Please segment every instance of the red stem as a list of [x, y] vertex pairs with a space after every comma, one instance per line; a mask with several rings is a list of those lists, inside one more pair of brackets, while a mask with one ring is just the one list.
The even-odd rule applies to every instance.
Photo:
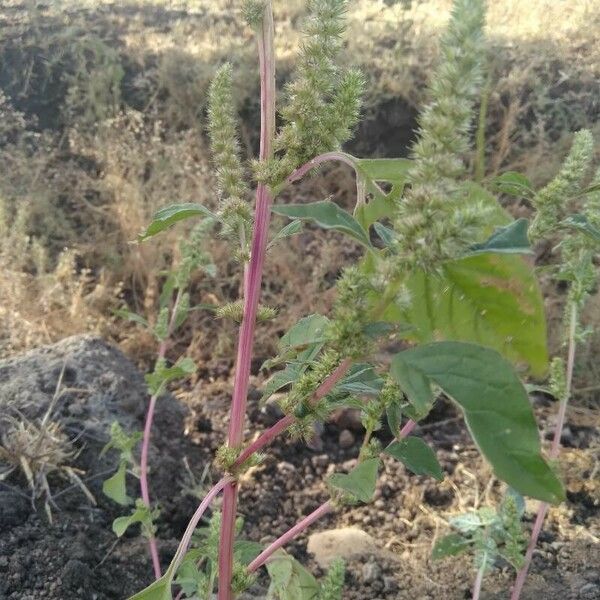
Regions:
[[304, 518], [289, 530], [271, 544], [252, 561], [248, 567], [248, 571], [251, 573], [255, 571], [267, 561], [272, 554], [289, 542], [323, 516], [331, 511], [333, 507], [330, 501], [327, 501], [310, 514]]
[[[249, 264], [245, 270], [244, 301], [244, 310], [242, 323], [240, 328], [228, 440], [228, 445], [233, 448], [242, 445], [254, 334], [267, 244], [270, 215], [271, 195], [264, 183], [257, 186], [253, 236]], [[275, 92], [274, 31], [272, 5], [270, 1], [265, 3], [261, 29], [258, 42], [261, 90], [261, 130], [259, 159], [264, 162], [272, 158], [275, 127]], [[232, 600], [231, 582], [233, 567], [233, 549], [235, 533], [235, 522], [237, 506], [237, 484], [233, 482], [225, 487], [223, 496], [222, 519], [219, 548], [219, 571], [218, 600]]]
[[[554, 460], [558, 457], [560, 450], [560, 441], [566, 417], [566, 410], [571, 391], [576, 349], [577, 307], [574, 303], [571, 308], [569, 331], [569, 339], [566, 374], [566, 384], [565, 395], [560, 401], [558, 416], [550, 452], [550, 459]], [[549, 506], [546, 502], [540, 502], [525, 557], [524, 565], [518, 573], [510, 600], [519, 600], [531, 563], [534, 552]]]

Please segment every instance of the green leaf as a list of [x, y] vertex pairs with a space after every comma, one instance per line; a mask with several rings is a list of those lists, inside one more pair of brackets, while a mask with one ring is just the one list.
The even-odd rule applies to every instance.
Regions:
[[117, 421], [114, 421], [111, 425], [109, 442], [104, 446], [99, 455], [102, 456], [111, 449], [115, 449], [119, 451], [121, 455], [121, 460], [134, 465], [133, 450], [142, 438], [142, 432], [134, 432], [128, 435]]
[[151, 394], [159, 394], [169, 382], [186, 377], [196, 372], [196, 366], [194, 362], [190, 357], [179, 359], [176, 364], [170, 367], [165, 366], [160, 362], [155, 366], [155, 371], [145, 376], [145, 379]]
[[590, 223], [587, 217], [582, 214], [572, 214], [563, 220], [563, 224], [568, 227], [578, 230], [597, 242], [600, 242], [600, 230]]
[[176, 584], [181, 587], [186, 597], [190, 597], [197, 593], [200, 586], [205, 582], [205, 575], [199, 571], [195, 560], [191, 560], [186, 558], [182, 563], [177, 571], [177, 576], [175, 580]]
[[171, 588], [172, 582], [172, 574], [168, 572], [159, 579], [143, 590], [130, 597], [128, 600], [172, 600]]
[[489, 252], [494, 253], [519, 254], [531, 254], [532, 252], [529, 241], [528, 234], [528, 222], [526, 218], [521, 218], [506, 226], [498, 228], [487, 241], [481, 244], [472, 245], [470, 254], [476, 254]]
[[291, 349], [301, 348], [309, 345], [326, 341], [326, 337], [327, 327], [330, 321], [327, 317], [319, 314], [312, 314], [302, 318], [283, 335], [279, 341], [279, 346], [281, 353]]
[[148, 321], [144, 317], [125, 308], [121, 309], [114, 310], [114, 314], [120, 318], [134, 322], [146, 328], [149, 327]]
[[275, 553], [269, 560], [266, 565], [271, 581], [267, 597], [269, 599], [276, 598], [279, 600], [316, 600], [319, 592], [319, 584], [309, 571], [302, 566], [299, 562], [285, 552], [281, 550]]
[[386, 416], [388, 425], [391, 432], [395, 438], [399, 436], [401, 421], [402, 414], [401, 407], [399, 401], [392, 401], [386, 408]]
[[302, 367], [297, 364], [289, 364], [282, 370], [275, 372], [264, 385], [261, 400], [262, 401], [266, 400], [273, 394], [284, 387], [293, 383], [299, 378], [302, 373]]
[[415, 420], [420, 420], [428, 414], [433, 406], [434, 398], [431, 385], [430, 380], [419, 371], [411, 368], [402, 359], [402, 354], [397, 354], [391, 362], [390, 373], [391, 375], [406, 396], [413, 410], [409, 416]]
[[499, 227], [508, 225], [513, 222], [513, 218], [499, 203], [495, 196], [479, 184], [469, 181], [461, 183], [461, 190], [465, 195], [464, 206], [480, 206], [485, 209], [489, 215], [485, 225], [482, 229], [482, 237], [492, 235], [495, 229]]
[[283, 239], [291, 237], [301, 232], [303, 227], [301, 220], [294, 220], [289, 223], [279, 230], [268, 245], [269, 248], [273, 247], [277, 242]]
[[351, 367], [347, 374], [338, 384], [334, 389], [335, 392], [346, 392], [351, 394], [375, 396], [378, 396], [383, 386], [384, 381], [375, 371], [372, 365], [366, 364], [356, 364]]
[[383, 242], [385, 246], [391, 246], [395, 238], [395, 234], [394, 230], [385, 226], [378, 222], [374, 222], [373, 226], [376, 232], [380, 238]]
[[441, 274], [415, 273], [406, 284], [415, 301], [395, 315], [389, 311], [387, 318], [403, 319], [415, 327], [415, 331], [406, 336], [422, 343], [437, 340], [453, 340], [475, 342], [494, 348], [512, 361], [528, 365], [534, 375], [542, 376], [546, 371], [548, 360], [546, 344], [546, 329], [543, 299], [532, 267], [519, 256], [500, 254], [483, 254], [460, 258], [443, 263]]
[[328, 480], [329, 484], [350, 494], [359, 500], [366, 503], [370, 502], [374, 493], [376, 485], [379, 462], [378, 458], [373, 458], [360, 463], [348, 474], [336, 473], [330, 476]]
[[450, 525], [464, 534], [472, 534], [479, 529], [484, 526], [484, 523], [477, 512], [471, 512], [459, 515], [450, 518], [449, 523]]
[[333, 229], [345, 233], [368, 248], [372, 248], [367, 232], [363, 228], [354, 218], [351, 214], [345, 211], [331, 201], [319, 201], [314, 203], [302, 204], [276, 205], [271, 209], [274, 213], [296, 219], [311, 220], [320, 226], [326, 229]]
[[518, 172], [508, 171], [493, 179], [491, 183], [492, 187], [498, 192], [521, 198], [526, 197], [531, 197], [534, 193], [532, 185], [528, 178]]
[[[401, 195], [408, 179], [408, 172], [413, 162], [408, 159], [398, 158], [400, 159], [355, 159], [355, 168], [360, 185], [365, 192], [371, 195], [371, 199], [367, 202], [360, 198], [354, 212], [355, 217], [366, 229], [380, 219], [392, 216], [395, 208], [395, 202]], [[391, 189], [389, 193], [384, 192], [379, 183], [391, 184]]]
[[409, 470], [418, 475], [429, 475], [442, 482], [444, 476], [441, 467], [432, 449], [421, 439], [416, 437], [409, 437], [403, 440], [393, 442], [383, 451], [404, 463]]
[[121, 461], [117, 470], [111, 477], [103, 482], [103, 493], [108, 497], [117, 503], [124, 506], [131, 504], [133, 500], [126, 494], [126, 463]]
[[456, 533], [452, 533], [438, 540], [437, 540], [432, 551], [432, 559], [437, 560], [450, 556], [454, 556], [462, 553], [466, 551], [470, 548], [472, 541], [467, 539]]
[[248, 540], [236, 540], [234, 544], [234, 555], [236, 560], [243, 565], [247, 566], [262, 552], [263, 546], [259, 543]]
[[157, 211], [152, 217], [152, 221], [145, 231], [138, 235], [138, 242], [144, 241], [165, 230], [177, 222], [196, 216], [202, 216], [215, 218], [215, 215], [205, 207], [200, 204], [194, 203], [181, 203], [168, 206]]
[[511, 365], [495, 351], [475, 344], [456, 342], [439, 342], [413, 348], [399, 354], [400, 360], [437, 384], [463, 408], [467, 425], [476, 444], [492, 466], [497, 477], [507, 483], [520, 493], [551, 503], [558, 503], [565, 497], [563, 488], [555, 473], [542, 456], [538, 429], [526, 391]]
[[131, 514], [126, 516], [116, 518], [113, 522], [112, 527], [114, 533], [120, 538], [132, 524], [142, 523], [142, 531], [151, 531], [153, 526], [153, 513], [139, 498], [136, 502], [135, 508]]

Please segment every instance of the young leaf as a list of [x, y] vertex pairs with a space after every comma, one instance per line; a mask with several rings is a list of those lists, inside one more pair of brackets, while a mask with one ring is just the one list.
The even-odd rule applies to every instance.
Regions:
[[276, 598], [279, 600], [316, 600], [319, 590], [319, 586], [316, 580], [311, 573], [292, 557], [283, 551], [277, 551], [266, 564], [267, 570], [271, 579], [271, 583], [268, 592], [268, 599]]
[[483, 526], [485, 525], [477, 512], [470, 512], [452, 517], [449, 520], [450, 525], [459, 531], [464, 534], [472, 534]]
[[408, 307], [399, 311], [392, 311], [385, 317], [406, 320], [416, 328], [408, 337], [423, 343], [442, 339], [481, 343], [495, 349], [511, 360], [529, 365], [534, 375], [543, 375], [547, 367], [546, 329], [543, 300], [533, 268], [520, 257], [506, 254], [481, 254], [448, 261], [442, 267], [441, 275], [422, 272], [416, 273], [406, 282], [412, 298], [418, 299]]
[[517, 172], [512, 171], [508, 171], [493, 179], [491, 183], [493, 188], [498, 192], [521, 198], [530, 197], [535, 193], [530, 182], [527, 177]]
[[138, 242], [142, 242], [167, 229], [177, 222], [196, 216], [201, 216], [215, 218], [215, 215], [209, 210], [200, 204], [194, 203], [181, 203], [168, 206], [157, 211], [153, 216], [152, 221], [145, 231], [138, 235]]
[[395, 438], [399, 436], [401, 421], [402, 413], [400, 403], [397, 401], [392, 401], [386, 408], [386, 416], [388, 425], [391, 432]]
[[182, 378], [192, 374], [197, 370], [194, 362], [190, 357], [179, 359], [176, 364], [168, 368], [162, 364], [157, 364], [155, 371], [146, 375], [145, 379], [151, 394], [157, 394], [163, 389], [165, 385], [174, 380]]
[[460, 534], [452, 533], [437, 540], [432, 551], [432, 559], [437, 560], [450, 556], [454, 556], [462, 553], [468, 550], [472, 543], [472, 541], [463, 537]]
[[290, 349], [299, 348], [313, 344], [326, 341], [326, 333], [327, 327], [330, 321], [327, 317], [319, 314], [312, 314], [302, 318], [283, 335], [279, 341], [279, 346], [281, 353]]
[[528, 234], [528, 221], [524, 218], [520, 218], [509, 225], [498, 228], [486, 242], [472, 246], [470, 254], [491, 253], [520, 254], [531, 254], [532, 252], [529, 241]]
[[404, 463], [407, 468], [417, 475], [429, 475], [442, 482], [444, 476], [441, 467], [433, 451], [422, 439], [415, 437], [409, 437], [403, 440], [393, 442], [383, 451]]
[[103, 493], [108, 497], [117, 503], [124, 506], [131, 504], [133, 500], [126, 494], [126, 463], [121, 461], [117, 470], [111, 477], [103, 482]]
[[171, 588], [173, 575], [169, 572], [167, 572], [159, 579], [143, 590], [130, 597], [128, 600], [172, 600]]
[[492, 466], [497, 477], [506, 482], [522, 494], [555, 504], [564, 499], [564, 490], [553, 470], [542, 457], [539, 433], [526, 391], [511, 365], [495, 351], [475, 344], [456, 342], [438, 342], [409, 349], [395, 356], [393, 361], [400, 360], [437, 384], [460, 405], [464, 412], [467, 425], [476, 444]]
[[376, 458], [366, 460], [358, 465], [348, 474], [336, 473], [329, 477], [328, 482], [334, 487], [346, 491], [361, 501], [366, 503], [370, 502], [375, 491], [379, 462], [380, 461]]
[[[370, 201], [364, 202], [359, 198], [354, 214], [356, 218], [366, 229], [380, 219], [392, 216], [395, 206], [395, 202], [401, 195], [408, 178], [408, 172], [413, 162], [408, 159], [399, 158], [397, 159], [355, 159], [355, 167], [358, 179], [365, 192], [371, 195]], [[378, 182], [391, 184], [391, 189], [389, 193], [383, 191]]]
[[326, 229], [333, 229], [345, 233], [362, 244], [369, 248], [372, 248], [368, 235], [361, 225], [356, 221], [352, 215], [342, 209], [334, 203], [330, 201], [319, 201], [314, 203], [304, 204], [274, 205], [272, 209], [274, 213], [296, 219], [311, 220], [320, 226]]
[[351, 394], [375, 396], [378, 396], [383, 386], [384, 381], [375, 371], [372, 365], [366, 364], [357, 364], [352, 366], [347, 374], [334, 389], [334, 392], [346, 392]]
[[113, 522], [112, 527], [114, 533], [120, 538], [132, 524], [142, 523], [142, 531], [151, 531], [153, 526], [153, 512], [139, 499], [138, 499], [134, 510], [130, 515], [116, 518]]

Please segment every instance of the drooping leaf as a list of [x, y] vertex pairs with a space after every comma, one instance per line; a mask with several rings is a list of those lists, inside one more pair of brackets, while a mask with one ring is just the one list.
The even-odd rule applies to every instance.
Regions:
[[390, 369], [390, 373], [402, 391], [406, 396], [411, 406], [412, 410], [409, 416], [415, 420], [420, 420], [428, 414], [433, 405], [434, 397], [430, 380], [419, 371], [412, 368], [402, 360], [402, 354], [397, 354], [392, 361]]
[[134, 322], [146, 328], [149, 327], [148, 321], [142, 316], [127, 309], [123, 308], [124, 309], [118, 309], [114, 311], [114, 314], [120, 318]]
[[407, 336], [422, 343], [437, 340], [453, 340], [474, 342], [494, 348], [512, 361], [528, 365], [534, 375], [543, 375], [547, 367], [546, 329], [543, 298], [539, 288], [533, 268], [520, 257], [506, 254], [481, 254], [457, 259], [444, 263], [441, 274], [416, 273], [406, 282], [413, 301], [408, 308], [387, 311], [386, 319], [395, 320], [403, 319], [416, 328]]
[[493, 188], [498, 191], [505, 194], [516, 197], [523, 198], [531, 197], [534, 193], [532, 185], [528, 178], [518, 172], [508, 171], [493, 179], [491, 183]]
[[563, 220], [563, 224], [568, 227], [578, 230], [597, 242], [600, 242], [600, 229], [591, 224], [586, 216], [582, 214], [572, 214]]
[[172, 576], [170, 572], [168, 572], [159, 579], [143, 590], [130, 597], [128, 600], [172, 600], [171, 588], [172, 582]]
[[374, 458], [360, 463], [348, 474], [336, 473], [329, 477], [328, 482], [334, 487], [349, 493], [361, 501], [367, 503], [371, 500], [375, 491], [379, 461], [378, 459]]
[[399, 436], [401, 421], [402, 413], [400, 404], [399, 400], [390, 402], [386, 408], [386, 417], [389, 429], [395, 438]]
[[314, 203], [302, 204], [276, 205], [271, 209], [274, 213], [295, 219], [308, 220], [314, 221], [318, 225], [323, 228], [336, 230], [346, 234], [367, 247], [371, 249], [371, 244], [368, 236], [365, 230], [354, 218], [351, 214], [345, 211], [331, 201], [319, 201]]
[[379, 395], [383, 386], [384, 381], [375, 371], [372, 365], [366, 364], [356, 364], [351, 367], [347, 374], [339, 383], [333, 391], [346, 392], [351, 394], [375, 396]]
[[103, 482], [103, 493], [115, 502], [124, 506], [131, 504], [133, 500], [127, 495], [126, 488], [126, 470], [127, 466], [125, 462], [121, 461], [117, 470], [112, 476]]
[[203, 573], [201, 573], [196, 564], [196, 560], [185, 558], [177, 571], [177, 575], [174, 582], [182, 589], [186, 597], [190, 597], [197, 593], [199, 588], [205, 581], [205, 577]]
[[201, 216], [215, 218], [215, 215], [205, 207], [200, 204], [194, 203], [181, 203], [168, 206], [157, 211], [153, 216], [152, 221], [145, 231], [138, 235], [138, 242], [142, 242], [167, 229], [174, 224], [180, 221], [196, 216]]
[[380, 238], [383, 242], [385, 246], [391, 246], [395, 238], [395, 234], [393, 229], [389, 228], [378, 222], [374, 222], [373, 226], [376, 232]]
[[291, 237], [301, 232], [303, 227], [301, 220], [293, 220], [278, 231], [269, 244], [269, 248], [273, 247], [277, 242], [283, 239]]
[[488, 240], [480, 244], [474, 244], [471, 248], [470, 254], [489, 253], [522, 254], [530, 254], [532, 253], [527, 232], [528, 232], [528, 222], [526, 218], [521, 218], [508, 225], [497, 229]]
[[320, 343], [326, 341], [326, 333], [327, 327], [330, 321], [326, 316], [318, 314], [312, 314], [302, 318], [283, 335], [279, 341], [279, 347], [282, 352], [292, 348], [300, 348], [311, 344]]
[[510, 363], [494, 350], [470, 343], [454, 342], [438, 342], [406, 350], [395, 357], [401, 356], [400, 360], [437, 384], [460, 405], [464, 413], [466, 422], [476, 444], [492, 466], [497, 477], [506, 482], [520, 493], [551, 503], [557, 503], [564, 499], [564, 490], [555, 473], [542, 456], [538, 429], [526, 391]]
[[472, 541], [463, 537], [459, 534], [455, 533], [451, 533], [437, 540], [432, 551], [432, 559], [437, 560], [450, 556], [454, 556], [462, 553], [468, 550], [472, 544]]
[[418, 475], [429, 475], [442, 482], [444, 476], [441, 467], [433, 451], [422, 439], [412, 436], [399, 441], [392, 442], [383, 452], [401, 461], [409, 470]]

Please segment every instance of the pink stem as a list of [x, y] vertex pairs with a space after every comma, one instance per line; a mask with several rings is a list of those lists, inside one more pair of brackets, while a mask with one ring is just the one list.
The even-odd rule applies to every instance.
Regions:
[[287, 178], [286, 183], [292, 183], [300, 179], [310, 171], [320, 164], [330, 161], [337, 161], [342, 162], [350, 166], [354, 169], [356, 169], [356, 165], [350, 156], [342, 152], [336, 151], [329, 152], [319, 155], [293, 171]]
[[[149, 492], [148, 471], [148, 462], [151, 432], [158, 394], [154, 394], [150, 399], [149, 405], [147, 411], [143, 435], [140, 463], [140, 484], [142, 500], [149, 509], [151, 505]], [[170, 336], [173, 330], [182, 293], [181, 289], [178, 290], [169, 321], [167, 335], [160, 343], [158, 351], [158, 359], [159, 361], [165, 358], [167, 350], [167, 340]], [[155, 577], [157, 580], [162, 576], [156, 538], [152, 535], [148, 541]]]
[[252, 573], [265, 563], [272, 554], [292, 540], [299, 534], [306, 529], [323, 516], [332, 510], [332, 505], [330, 501], [327, 501], [314, 511], [304, 518], [280, 537], [271, 544], [252, 561], [248, 567], [248, 571]]
[[481, 566], [478, 570], [476, 579], [474, 583], [473, 589], [472, 600], [479, 600], [483, 582], [484, 574], [485, 576], [485, 568], [486, 564], [485, 563], [486, 558], [484, 555], [483, 562]]
[[[567, 361], [565, 395], [561, 399], [551, 449], [549, 455], [553, 461], [558, 457], [560, 450], [560, 441], [566, 417], [566, 409], [571, 393], [576, 347], [577, 306], [573, 303], [571, 310], [569, 329], [569, 341]], [[525, 557], [524, 565], [518, 573], [510, 600], [519, 600], [531, 563], [534, 551], [549, 507], [548, 503], [542, 502], [538, 505], [538, 509]]]
[[[249, 263], [245, 273], [243, 321], [240, 328], [228, 440], [228, 445], [233, 448], [242, 445], [254, 334], [267, 244], [270, 219], [271, 194], [263, 183], [257, 186], [253, 236]], [[274, 32], [272, 5], [271, 0], [265, 3], [261, 30], [258, 41], [261, 90], [261, 130], [259, 159], [263, 162], [269, 160], [273, 154], [273, 144], [275, 129], [275, 110], [276, 90], [275, 85]], [[223, 500], [219, 552], [218, 600], [232, 600], [231, 580], [233, 569], [233, 549], [235, 533], [235, 522], [237, 506], [237, 485], [233, 481], [225, 487]]]
[[[149, 509], [151, 505], [149, 493], [148, 474], [148, 460], [150, 436], [157, 398], [155, 393], [150, 399], [149, 406], [147, 412], [143, 436], [140, 467], [140, 483], [142, 500]], [[161, 570], [156, 538], [153, 536], [148, 538], [149, 549], [153, 565], [155, 577], [158, 580], [161, 576]]]
[[[272, 554], [293, 539], [323, 516], [332, 510], [332, 506], [331, 501], [327, 501], [309, 515], [303, 519], [271, 544], [257, 557], [253, 560], [247, 568], [250, 573], [255, 571], [266, 562]], [[415, 421], [409, 420], [399, 433], [398, 437], [401, 439], [409, 435], [417, 424]], [[343, 363], [329, 376], [332, 377], [338, 371]], [[331, 385], [329, 391], [334, 387]], [[324, 387], [325, 381], [321, 387]], [[343, 372], [339, 377], [343, 376]]]
[[[289, 415], [282, 418], [270, 428], [264, 432], [252, 443], [241, 452], [234, 464], [234, 467], [238, 467], [254, 454], [270, 443], [280, 434], [295, 422], [295, 417]], [[319, 400], [329, 394], [342, 377], [346, 374], [352, 363], [350, 359], [344, 359], [336, 368], [321, 384], [316, 390], [312, 400], [314, 402]]]

